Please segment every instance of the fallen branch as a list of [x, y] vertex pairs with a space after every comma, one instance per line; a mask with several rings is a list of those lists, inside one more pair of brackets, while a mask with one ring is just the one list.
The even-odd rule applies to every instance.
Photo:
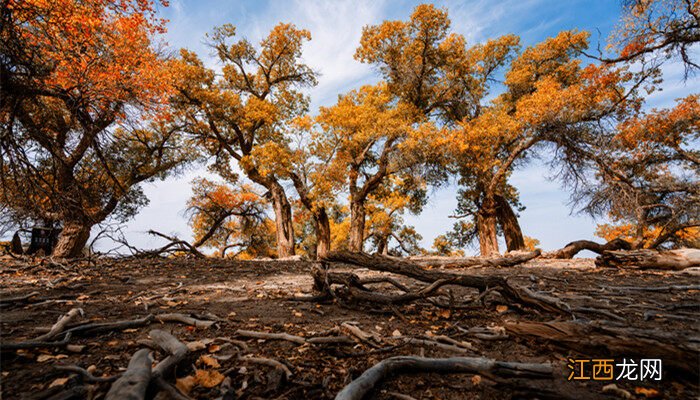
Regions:
[[207, 321], [198, 319], [179, 313], [167, 313], [165, 314], [160, 314], [155, 316], [155, 320], [162, 322], [179, 322], [187, 325], [194, 326], [198, 328], [209, 328], [217, 322], [215, 321]]
[[467, 373], [522, 377], [539, 379], [552, 377], [552, 368], [550, 364], [519, 363], [504, 362], [483, 358], [458, 357], [441, 359], [406, 356], [387, 358], [367, 370], [338, 393], [335, 400], [361, 400], [376, 387], [378, 383], [388, 376], [408, 372]]
[[77, 326], [65, 331], [67, 333], [79, 334], [80, 335], [93, 334], [107, 331], [120, 330], [145, 326], [153, 322], [154, 316], [151, 314], [141, 319], [101, 323], [91, 323]]
[[96, 383], [113, 382], [117, 380], [121, 375], [117, 375], [106, 377], [97, 377], [93, 375], [85, 369], [76, 365], [56, 365], [55, 369], [62, 371], [71, 372], [80, 375], [83, 380], [90, 383]]
[[85, 314], [81, 308], [73, 308], [67, 313], [61, 316], [58, 320], [50, 329], [47, 333], [38, 337], [33, 340], [38, 341], [49, 341], [57, 336], [65, 330], [66, 326], [72, 322], [76, 318]]
[[286, 333], [270, 333], [253, 331], [243, 330], [236, 330], [236, 336], [254, 338], [258, 339], [273, 340], [282, 340], [292, 342], [298, 344], [306, 344], [306, 339], [302, 337], [288, 334]]
[[287, 381], [289, 381], [293, 375], [291, 371], [287, 366], [280, 362], [276, 360], [268, 358], [256, 357], [248, 356], [244, 356], [239, 358], [240, 361], [248, 362], [256, 364], [266, 365], [277, 369], [281, 371], [285, 374]]
[[149, 335], [154, 342], [162, 349], [170, 354], [153, 368], [153, 377], [155, 378], [164, 377], [170, 374], [175, 366], [185, 357], [188, 352], [187, 346], [176, 338], [171, 334], [162, 330], [157, 329], [150, 331]]
[[0, 307], [3, 307], [13, 305], [16, 303], [26, 303], [31, 298], [40, 295], [40, 292], [35, 292], [30, 293], [14, 297], [4, 298], [5, 299], [0, 299]]
[[147, 349], [142, 349], [135, 352], [130, 361], [126, 372], [116, 381], [112, 385], [106, 396], [105, 400], [140, 400], [144, 399], [148, 387], [152, 376], [151, 365], [151, 358]]
[[33, 340], [21, 342], [11, 343], [6, 343], [0, 342], [0, 351], [11, 351], [23, 349], [47, 348], [58, 347], [64, 347], [68, 345], [70, 341], [72, 333], [68, 332], [62, 341], [54, 342], [37, 341]]

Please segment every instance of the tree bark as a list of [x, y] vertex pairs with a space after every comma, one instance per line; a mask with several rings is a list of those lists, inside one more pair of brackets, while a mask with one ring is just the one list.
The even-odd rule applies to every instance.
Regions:
[[351, 199], [351, 218], [348, 247], [349, 251], [356, 252], [362, 252], [363, 250], [365, 223], [366, 212], [364, 200]]
[[82, 221], [65, 221], [64, 225], [55, 248], [54, 249], [52, 255], [53, 257], [62, 258], [75, 258], [80, 256], [89, 238], [92, 224]]
[[499, 248], [497, 238], [497, 217], [495, 199], [490, 196], [485, 196], [481, 206], [477, 213], [476, 218], [479, 239], [480, 251], [480, 255], [486, 257], [499, 254]]
[[517, 216], [509, 203], [503, 196], [497, 195], [495, 197], [497, 208], [498, 222], [502, 228], [505, 238], [507, 249], [507, 251], [517, 251], [525, 249], [525, 243], [523, 234], [517, 218]]
[[289, 202], [282, 186], [275, 181], [269, 188], [271, 194], [273, 206], [275, 213], [276, 235], [278, 257], [283, 258], [295, 255], [295, 248], [291, 206]]
[[317, 239], [316, 254], [319, 259], [326, 256], [330, 252], [331, 240], [330, 222], [325, 208], [321, 208], [314, 213], [314, 214]]

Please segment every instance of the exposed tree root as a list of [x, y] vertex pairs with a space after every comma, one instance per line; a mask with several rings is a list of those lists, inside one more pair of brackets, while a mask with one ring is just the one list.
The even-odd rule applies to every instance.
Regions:
[[[536, 308], [541, 310], [563, 314], [570, 314], [569, 307], [557, 299], [531, 291], [527, 288], [512, 286], [503, 278], [496, 276], [488, 276], [468, 275], [425, 269], [418, 265], [413, 263], [384, 256], [347, 252], [331, 252], [323, 260], [327, 262], [336, 262], [355, 265], [378, 271], [388, 272], [406, 276], [419, 281], [433, 284], [437, 282], [444, 281], [441, 285], [449, 284], [475, 288], [482, 292], [494, 287], [507, 300]], [[334, 294], [330, 289], [331, 284], [344, 284], [348, 288], [354, 287], [364, 291], [368, 290], [354, 274], [340, 273], [335, 272], [331, 273], [321, 268], [317, 268], [314, 272], [315, 288], [322, 293]]]
[[409, 372], [467, 373], [480, 374], [486, 373], [498, 376], [535, 378], [535, 379], [552, 378], [552, 368], [550, 364], [519, 363], [503, 362], [485, 358], [458, 357], [441, 359], [406, 356], [387, 358], [367, 370], [338, 393], [335, 400], [361, 400], [375, 388], [378, 383], [390, 375]]
[[600, 244], [592, 241], [582, 240], [571, 242], [561, 249], [549, 252], [542, 253], [542, 258], [561, 259], [570, 259], [583, 250], [588, 250], [600, 254], [609, 250], [630, 250], [631, 246], [629, 242], [618, 238], [604, 244]]

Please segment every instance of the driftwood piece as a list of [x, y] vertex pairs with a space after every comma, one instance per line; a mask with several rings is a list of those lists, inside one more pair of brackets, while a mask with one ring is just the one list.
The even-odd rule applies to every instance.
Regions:
[[634, 267], [643, 269], [681, 270], [687, 268], [700, 266], [700, 250], [696, 249], [682, 249], [665, 251], [661, 251], [646, 249], [641, 250], [621, 251], [604, 251], [601, 255], [597, 257], [595, 262], [598, 267]]
[[106, 396], [105, 400], [141, 400], [145, 398], [146, 391], [149, 385], [152, 376], [151, 365], [151, 358], [147, 349], [142, 349], [135, 352], [130, 361], [126, 372], [116, 381], [112, 385]]
[[411, 262], [422, 266], [445, 267], [461, 267], [482, 266], [505, 267], [518, 265], [533, 259], [541, 255], [541, 249], [529, 252], [519, 252], [501, 257], [447, 257], [425, 256], [416, 256], [407, 258]]
[[604, 253], [605, 251], [616, 250], [627, 250], [631, 249], [630, 243], [624, 240], [618, 238], [604, 244], [600, 244], [589, 240], [580, 240], [569, 243], [564, 247], [558, 250], [543, 253], [541, 257], [551, 259], [570, 259], [583, 250], [588, 250], [600, 254]]
[[[337, 262], [361, 266], [369, 269], [403, 275], [422, 282], [431, 283], [441, 280], [449, 280], [451, 284], [475, 288], [482, 292], [490, 288], [495, 288], [508, 300], [537, 308], [542, 310], [564, 314], [569, 314], [568, 306], [554, 298], [533, 292], [526, 288], [511, 286], [506, 279], [496, 276], [488, 276], [470, 275], [425, 269], [419, 265], [410, 262], [379, 255], [370, 255], [363, 253], [357, 253], [342, 251], [329, 253], [323, 260], [329, 262]], [[319, 278], [315, 278], [316, 287], [320, 282]]]
[[361, 400], [375, 388], [379, 382], [389, 375], [408, 372], [467, 373], [481, 374], [485, 373], [500, 376], [534, 378], [540, 379], [552, 377], [552, 365], [546, 364], [503, 362], [484, 358], [458, 357], [441, 359], [406, 356], [399, 356], [383, 360], [367, 370], [338, 393], [335, 400]]

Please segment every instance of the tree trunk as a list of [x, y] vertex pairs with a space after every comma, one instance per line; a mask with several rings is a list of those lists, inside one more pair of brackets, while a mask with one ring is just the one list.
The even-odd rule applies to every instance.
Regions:
[[279, 259], [295, 255], [295, 248], [291, 206], [283, 189], [279, 183], [274, 182], [269, 189], [271, 194], [273, 206], [275, 213], [277, 251]]
[[476, 216], [481, 256], [491, 256], [499, 254], [497, 235], [497, 217], [495, 200], [491, 197], [486, 196]]
[[83, 250], [89, 238], [92, 225], [86, 222], [74, 221], [66, 221], [64, 225], [52, 254], [53, 257], [62, 258], [75, 258], [81, 256]]
[[331, 240], [331, 236], [330, 223], [325, 208], [320, 208], [315, 214], [315, 221], [317, 240], [316, 251], [316, 255], [319, 259], [326, 256], [330, 250]]
[[517, 216], [509, 203], [504, 197], [497, 195], [495, 197], [497, 208], [498, 222], [502, 228], [504, 234], [507, 247], [507, 251], [514, 251], [525, 250], [525, 243], [522, 231], [518, 221]]
[[350, 226], [348, 250], [354, 252], [363, 252], [365, 221], [365, 215], [366, 213], [364, 201], [351, 200], [351, 222]]

